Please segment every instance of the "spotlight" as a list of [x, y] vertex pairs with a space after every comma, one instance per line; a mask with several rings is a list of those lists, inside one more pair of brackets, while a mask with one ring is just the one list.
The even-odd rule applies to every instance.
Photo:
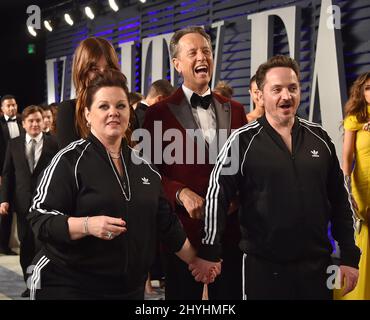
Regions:
[[114, 10], [116, 13], [119, 9], [119, 8], [115, 1], [116, 0], [109, 0], [109, 4], [112, 10]]
[[91, 19], [92, 20], [93, 20], [95, 16], [91, 8], [92, 7], [86, 6], [84, 10], [86, 15], [87, 15], [87, 17]]
[[146, 0], [138, 0], [142, 3], [146, 3]]
[[36, 31], [35, 30], [32, 26], [27, 26], [28, 30], [29, 33], [34, 37], [38, 36], [37, 35]]
[[44, 25], [46, 29], [50, 32], [54, 31], [53, 30], [51, 23], [51, 21], [49, 20], [44, 20]]
[[74, 22], [71, 16], [69, 15], [71, 14], [65, 13], [64, 16], [65, 21], [71, 26], [73, 26]]

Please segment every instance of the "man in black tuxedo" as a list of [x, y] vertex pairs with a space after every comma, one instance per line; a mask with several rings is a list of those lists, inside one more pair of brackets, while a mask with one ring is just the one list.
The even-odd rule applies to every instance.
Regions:
[[174, 93], [175, 89], [169, 81], [165, 79], [161, 79], [152, 83], [150, 87], [147, 95], [145, 99], [137, 103], [135, 110], [135, 114], [138, 121], [141, 128], [145, 118], [145, 114], [149, 106], [153, 105], [158, 102], [168, 97]]
[[[25, 281], [27, 281], [27, 269], [31, 264], [35, 254], [35, 240], [30, 226], [26, 218], [31, 202], [33, 193], [37, 185], [37, 179], [39, 175], [47, 166], [58, 150], [58, 145], [52, 136], [42, 134], [43, 122], [42, 108], [35, 106], [30, 106], [25, 108], [22, 114], [22, 125], [26, 132], [18, 137], [9, 141], [4, 165], [2, 175], [2, 183], [0, 195], [0, 212], [1, 216], [7, 216], [10, 211], [10, 204], [14, 205], [15, 212], [17, 212], [17, 225], [20, 244], [20, 261]], [[22, 296], [27, 296], [27, 292], [23, 292]]]
[[[7, 145], [9, 140], [15, 138], [19, 136], [23, 130], [20, 117], [17, 117], [17, 104], [14, 96], [10, 95], [4, 95], [1, 99], [1, 109], [4, 115], [0, 117], [0, 184], [1, 186], [1, 171], [2, 171], [4, 162]], [[5, 254], [11, 255], [15, 254], [9, 247], [9, 241], [11, 233], [12, 219], [12, 215], [8, 215], [0, 217], [0, 253]]]

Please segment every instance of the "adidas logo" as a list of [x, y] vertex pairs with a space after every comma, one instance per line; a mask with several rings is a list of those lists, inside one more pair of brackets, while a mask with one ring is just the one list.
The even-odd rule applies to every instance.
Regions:
[[148, 185], [150, 185], [149, 179], [145, 177], [142, 177], [141, 179], [143, 184]]
[[318, 158], [319, 156], [319, 155], [318, 151], [314, 150], [311, 151], [312, 157], [314, 157]]

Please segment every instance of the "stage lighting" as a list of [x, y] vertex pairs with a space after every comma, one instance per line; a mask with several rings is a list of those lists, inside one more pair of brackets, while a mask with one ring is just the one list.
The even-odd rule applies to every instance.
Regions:
[[74, 22], [71, 16], [69, 15], [71, 14], [65, 13], [64, 16], [65, 21], [71, 26], [73, 26]]
[[34, 37], [38, 36], [37, 35], [36, 31], [35, 30], [32, 26], [27, 26], [28, 30], [29, 33]]
[[52, 28], [51, 21], [49, 20], [44, 20], [44, 25], [46, 29], [50, 32], [54, 31], [53, 30], [53, 26]]
[[142, 3], [146, 3], [146, 0], [138, 0]]
[[91, 19], [92, 20], [93, 20], [95, 16], [90, 6], [86, 6], [84, 10], [86, 15], [87, 15], [87, 17]]
[[112, 10], [114, 10], [116, 13], [119, 9], [119, 8], [116, 2], [114, 1], [116, 0], [109, 0], [109, 4]]

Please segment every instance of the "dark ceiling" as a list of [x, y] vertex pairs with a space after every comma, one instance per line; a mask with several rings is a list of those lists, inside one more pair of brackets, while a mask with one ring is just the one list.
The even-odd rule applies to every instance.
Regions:
[[[28, 16], [26, 11], [28, 6], [33, 4], [40, 6], [40, 10], [66, 1], [44, 0], [0, 0], [0, 11], [2, 14], [0, 21], [1, 39], [0, 62], [2, 72], [0, 74], [0, 96], [7, 94], [12, 94], [16, 96], [20, 110], [30, 104], [36, 104], [44, 102], [45, 96], [45, 62], [44, 58], [45, 42], [43, 35], [34, 38], [27, 32], [26, 23]], [[36, 50], [35, 54], [31, 55], [27, 53], [27, 48], [29, 44], [33, 44]]]

